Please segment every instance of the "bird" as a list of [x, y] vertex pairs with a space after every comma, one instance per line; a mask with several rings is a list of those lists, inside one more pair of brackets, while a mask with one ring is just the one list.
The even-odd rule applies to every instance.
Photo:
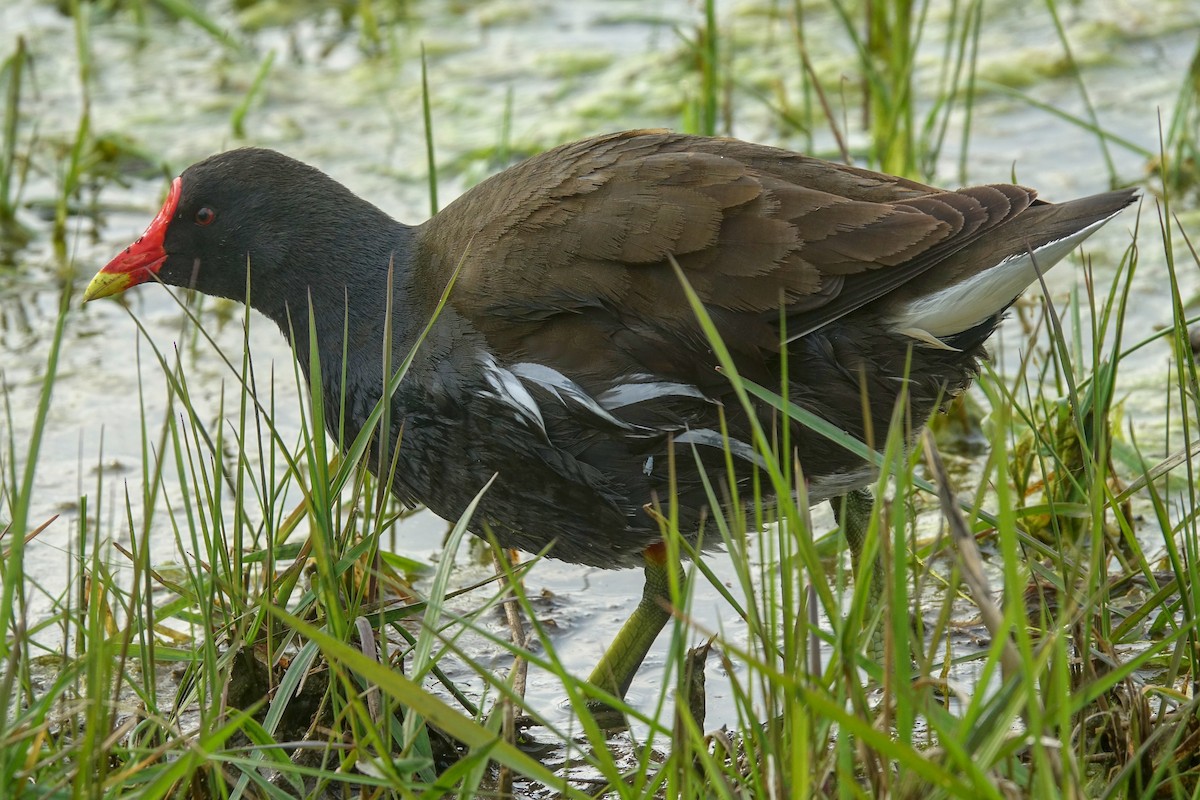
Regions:
[[1051, 204], [1026, 187], [999, 183], [950, 190], [761, 144], [658, 130], [633, 130], [567, 143], [526, 159], [477, 184], [421, 225], [405, 225], [312, 166], [268, 149], [238, 148], [203, 159], [178, 176], [145, 233], [99, 271], [84, 291], [85, 303], [152, 281], [246, 303], [279, 325], [309, 382], [319, 381], [329, 434], [344, 447], [363, 431], [401, 357], [416, 349], [386, 405], [388, 424], [372, 438], [372, 453], [394, 459], [392, 490], [399, 500], [456, 520], [479, 498], [467, 527], [505, 547], [601, 568], [643, 567], [647, 582], [641, 600], [589, 676], [594, 686], [620, 700], [666, 621], [671, 570], [662, 525], [668, 506], [685, 540], [709, 548], [700, 531], [732, 499], [748, 499], [770, 458], [798, 463], [809, 503], [831, 502], [859, 569], [874, 470], [859, 452], [791, 421], [789, 453], [774, 452], [753, 429], [781, 425], [776, 408], [757, 400], [745, 411], [696, 309], [710, 322], [741, 379], [784, 392], [788, 400], [860, 441], [885, 441], [897, 402], [907, 403], [909, 444], [930, 417], [971, 384], [987, 355], [984, 344], [1018, 296], [1041, 274], [1136, 199], [1129, 188]]

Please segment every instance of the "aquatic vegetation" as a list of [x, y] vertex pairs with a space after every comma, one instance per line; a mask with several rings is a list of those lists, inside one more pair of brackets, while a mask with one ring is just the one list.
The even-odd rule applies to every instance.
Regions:
[[[619, 4], [363, 0], [331, 4], [132, 2], [0, 3], [0, 549], [0, 784], [11, 797], [321, 796], [349, 791], [377, 796], [755, 797], [1192, 797], [1200, 778], [1196, 715], [1197, 483], [1194, 471], [1200, 386], [1189, 340], [1197, 284], [1196, 147], [1200, 63], [1194, 4], [1022, 3], [799, 2]], [[609, 608], [630, 584], [463, 542], [464, 527], [400, 509], [355, 453], [339, 459], [321, 430], [325, 398], [308, 395], [286, 344], [248, 312], [162, 291], [80, 310], [78, 282], [136, 234], [183, 163], [241, 144], [266, 144], [325, 165], [413, 219], [523, 156], [601, 130], [656, 126], [730, 134], [941, 182], [1028, 181], [1053, 201], [1140, 180], [1143, 204], [1047, 279], [1046, 301], [1018, 303], [965, 415], [958, 449], [875, 442], [879, 494], [863, 546], [884, 563], [882, 602], [853, 571], [831, 521], [800, 502], [746, 503], [705, 529], [727, 552], [696, 559], [667, 587], [675, 614], [624, 710], [632, 729], [608, 739], [582, 711], [596, 691], [581, 678], [615, 627]], [[662, 520], [670, 552], [689, 555], [667, 512]], [[885, 644], [878, 663], [861, 656], [872, 629]], [[765, 403], [773, 388], [743, 385]]]

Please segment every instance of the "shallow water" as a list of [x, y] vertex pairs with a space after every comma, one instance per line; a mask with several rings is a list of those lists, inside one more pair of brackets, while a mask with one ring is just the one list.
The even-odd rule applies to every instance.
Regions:
[[[682, 98], [691, 90], [677, 27], [689, 32], [702, 22], [694, 3], [660, 2], [652, 20], [642, 14], [643, 3], [593, 0], [573, 3], [481, 3], [464, 15], [450, 2], [417, 2], [412, 19], [395, 27], [384, 57], [364, 58], [355, 33], [333, 34], [329, 20], [300, 19], [290, 26], [262, 28], [241, 51], [221, 46], [191, 24], [159, 21], [142, 30], [121, 14], [93, 21], [90, 40], [95, 73], [89, 94], [93, 130], [126, 134], [176, 173], [194, 159], [248, 142], [273, 147], [319, 166], [398, 218], [416, 222], [428, 213], [419, 74], [420, 44], [428, 50], [442, 204], [500, 166], [490, 155], [508, 127], [514, 151], [532, 151], [590, 133], [631, 127], [680, 126]], [[26, 550], [31, 616], [48, 614], [67, 587], [77, 543], [79, 497], [102, 503], [100, 531], [123, 542], [123, 492], [141, 493], [143, 412], [155, 432], [166, 412], [166, 384], [123, 306], [106, 301], [71, 310], [35, 483], [33, 524], [60, 515]], [[54, 256], [47, 220], [29, 207], [21, 217], [37, 236], [13, 269], [0, 270], [0, 365], [20, 462], [36, 403], [65, 273], [76, 288], [142, 229], [159, 205], [164, 179], [144, 174], [84, 194], [99, 204], [99, 220], [72, 217], [65, 267]], [[1153, 20], [1120, 1], [1069, 7], [1073, 43], [1104, 127], [1151, 150], [1158, 146], [1157, 112], [1168, 113], [1194, 45], [1198, 12], [1186, 3], [1162, 4]], [[969, 148], [971, 182], [1018, 180], [1036, 185], [1051, 201], [1107, 189], [1108, 178], [1096, 139], [1076, 126], [996, 92], [985, 92], [976, 104]], [[0, 57], [24, 34], [35, 57], [35, 88], [25, 104], [25, 136], [70, 141], [81, 109], [72, 24], [42, 1], [10, 0], [0, 7]], [[640, 595], [641, 575], [546, 562], [529, 576], [530, 593], [550, 592], [557, 650], [575, 672], [585, 674]], [[168, 355], [179, 342], [196, 405], [215, 416], [222, 395], [235, 396], [237, 379], [203, 346], [195, 346], [179, 307], [162, 288], [146, 287], [128, 295], [129, 310]], [[791, 47], [769, 46], [788, 37], [782, 23], [750, 24], [765, 12], [754, 4], [722, 4], [750, 80], [796, 81]], [[989, 18], [982, 71], [1044, 62], [1059, 48], [1047, 24], [1028, 24], [1040, 7], [1033, 4]], [[1146, 235], [1128, 325], [1135, 339], [1170, 321], [1164, 263]], [[252, 324], [253, 351], [260, 376], [273, 366], [281, 405], [275, 420], [293, 436], [299, 425], [290, 353], [274, 327], [260, 318]], [[1161, 388], [1170, 353], [1161, 345], [1124, 368], [1127, 410], [1150, 425], [1161, 424]], [[398, 527], [395, 550], [420, 559], [438, 558], [445, 524], [426, 513]], [[764, 104], [741, 98], [735, 135], [799, 148], [795, 135], [781, 132]], [[278, 52], [265, 92], [247, 116], [247, 140], [231, 135], [229, 120], [265, 54]], [[1086, 245], [1100, 271], [1110, 268], [1128, 241], [1135, 213], [1128, 212]], [[737, 631], [733, 614], [713, 589], [702, 584], [693, 599], [693, 616], [703, 629]], [[22, 197], [36, 206], [53, 200], [60, 167], [41, 145]], [[1027, 90], [1041, 101], [1077, 115], [1083, 108], [1076, 85], [1067, 78], [1041, 78]], [[564, 726], [568, 718], [557, 682], [535, 672], [529, 680], [529, 701]], [[651, 703], [663, 681], [661, 642], [629, 692], [634, 704]], [[732, 720], [726, 682], [709, 674], [709, 728]], [[155, 563], [179, 556], [164, 512], [153, 523]], [[241, 360], [240, 310], [227, 325], [209, 325], [221, 347]], [[1013, 364], [1025, 342], [1016, 325], [1008, 325], [999, 339], [1000, 365]], [[1142, 177], [1145, 159], [1113, 145], [1117, 173], [1129, 181]], [[463, 644], [484, 662], [503, 667], [504, 654], [478, 637]], [[465, 585], [487, 573], [465, 552], [456, 579]], [[1067, 266], [1047, 278], [1059, 297], [1080, 275]], [[944, 182], [955, 183], [956, 131], [942, 157]], [[820, 51], [819, 69], [839, 69], [839, 53]], [[709, 559], [724, 581], [733, 581], [727, 558]], [[1185, 296], [1195, 295], [1200, 283], [1191, 271], [1183, 275]], [[935, 34], [925, 43], [932, 60], [939, 53]], [[1149, 197], [1143, 225], [1156, 226]], [[829, 528], [831, 517], [822, 509], [817, 524]], [[818, 136], [818, 150], [831, 148], [831, 138]]]

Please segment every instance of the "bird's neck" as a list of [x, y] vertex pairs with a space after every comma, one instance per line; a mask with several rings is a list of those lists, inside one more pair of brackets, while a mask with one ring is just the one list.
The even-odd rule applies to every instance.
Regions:
[[[264, 297], [255, 297], [254, 307], [276, 322], [293, 347], [302, 370], [311, 381], [312, 347], [315, 343], [325, 389], [341, 381], [344, 366], [359, 381], [381, 380], [383, 364], [389, 357], [393, 366], [400, 362], [426, 322], [405, 300], [412, 295], [412, 230], [389, 219], [388, 235], [380, 236], [379, 220], [365, 220], [364, 231], [345, 231], [339, 238], [335, 263], [313, 263], [313, 254], [329, 251], [300, 242], [288, 249], [286, 275], [305, 276], [306, 280], [275, 282], [282, 290]], [[385, 342], [390, 346], [390, 353], [385, 353]]]

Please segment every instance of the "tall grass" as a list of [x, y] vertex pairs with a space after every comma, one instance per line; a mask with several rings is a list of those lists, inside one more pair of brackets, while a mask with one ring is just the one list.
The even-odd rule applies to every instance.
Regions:
[[17, 212], [20, 197], [21, 175], [18, 170], [17, 152], [22, 100], [22, 94], [29, 57], [25, 40], [18, 36], [13, 52], [0, 63], [0, 85], [4, 90], [4, 102], [2, 122], [3, 137], [0, 141], [0, 251], [6, 252], [27, 244], [30, 235], [18, 221]]
[[[934, 4], [914, 1], [849, 3], [836, 0], [830, 5], [837, 23], [831, 32], [827, 13], [821, 15], [795, 0], [790, 7], [790, 21], [800, 65], [799, 104], [785, 94], [778, 100], [768, 101], [784, 126], [803, 134], [809, 153], [817, 150], [817, 134], [828, 130], [843, 161], [858, 156], [869, 166], [893, 174], [929, 180], [937, 171], [943, 146], [956, 115], [962, 114], [959, 180], [965, 178], [984, 4], [978, 0], [953, 0], [947, 10], [941, 55], [932, 77], [925, 72], [918, 76], [918, 56]], [[705, 3], [704, 24], [687, 43], [695, 63], [699, 87], [696, 101], [685, 114], [685, 128], [704, 134], [729, 133], [734, 124], [737, 78], [721, 71], [730, 60], [729, 48], [737, 47], [736, 38], [723, 34], [716, 2]], [[845, 81], [835, 84], [818, 73], [813, 61], [814, 38], [819, 41], [816, 50], [827, 51], [831, 34], [840, 37], [853, 55], [845, 67], [856, 74], [857, 92], [848, 99]], [[857, 100], [867, 143], [865, 153], [853, 153], [848, 138], [850, 103]]]
[[[755, 444], [773, 466], [752, 500], [713, 519], [704, 534], [728, 553], [701, 558], [674, 527], [668, 502], [663, 521], [668, 550], [687, 561], [683, 579], [672, 583], [661, 692], [634, 708], [590, 686], [568, 668], [522, 579], [537, 560], [518, 564], [497, 551], [497, 580], [471, 589], [469, 613], [448, 602], [463, 520], [453, 525], [436, 569], [387, 551], [379, 542], [404, 513], [389, 499], [395, 464], [387, 446], [370, 448], [370, 430], [392, 431], [387, 404], [377, 408], [364, 435], [329, 437], [327, 397], [307, 389], [302, 374], [276, 375], [251, 357], [249, 311], [236, 357], [221, 352], [203, 309], [186, 308], [176, 352], [142, 328], [137, 406], [141, 416], [141, 473], [135, 485], [114, 485], [101, 469], [83, 495], [71, 552], [69, 588], [46, 619], [29, 615], [25, 547], [45, 527], [32, 494], [71, 315], [71, 293], [64, 291], [30, 429], [16, 430], [7, 392], [0, 469], [4, 540], [0, 616], [0, 786], [5, 797], [475, 797], [500, 790], [572, 797], [1192, 797], [1200, 774], [1194, 683], [1198, 664], [1196, 479], [1192, 472], [1200, 387], [1188, 344], [1188, 301], [1180, 277], [1200, 263], [1175, 212], [1187, 187], [1168, 180], [1159, 206], [1144, 208], [1134, 240], [1112, 271], [1086, 269], [1083, 287], [1063, 308], [1047, 306], [1010, 322], [1029, 326], [1016, 370], [980, 378], [988, 456], [964, 476], [948, 467], [926, 439], [906, 448], [900, 407], [888, 441], [854, 443], [788, 404], [775, 387], [756, 387], [738, 377], [711, 324], [704, 324], [743, 404], [764, 403], [862, 453], [879, 468], [865, 560], [882, 557], [882, 602], [874, 603], [869, 577], [846, 569], [839, 537], [815, 523], [786, 441], [759, 430]], [[936, 82], [916, 82], [916, 55], [929, 25], [930, 4], [834, 1], [832, 9], [859, 69], [851, 99], [820, 80], [811, 56], [813, 7], [791, 6], [801, 96], [778, 103], [778, 121], [815, 141], [826, 129], [848, 157], [851, 108], [862, 112], [867, 162], [904, 175], [930, 176], [949, 135], [961, 129], [964, 173], [984, 21], [982, 2], [951, 2]], [[746, 97], [718, 4], [709, 0], [689, 45], [697, 86], [687, 117], [698, 131], [727, 133]], [[1162, 430], [1145, 433], [1136, 415], [1122, 416], [1121, 368], [1156, 348], [1172, 352]], [[1125, 328], [1139, 261], [1161, 238], [1173, 324], [1150, 336]], [[557, 680], [574, 713], [571, 724], [524, 700], [518, 670], [495, 675], [464, 642], [468, 633]], [[20, 186], [16, 139], [25, 57], [20, 45], [4, 66], [7, 88], [0, 215], [15, 209]], [[1163, 144], [1163, 174], [1184, 169], [1194, 149], [1195, 60]], [[732, 696], [728, 718], [704, 714], [703, 642], [710, 640]], [[60, 185], [57, 231], [65, 240], [67, 198], [78, 188], [91, 122], [85, 107]], [[707, 631], [691, 615], [692, 592], [708, 583], [745, 627]], [[191, 363], [196, 351], [225, 361], [227, 378], [215, 409], [202, 401]], [[631, 731], [610, 739], [585, 709], [597, 698], [621, 708]], [[87, 11], [76, 14], [80, 82], [87, 88], [93, 55]], [[431, 205], [437, 210], [431, 93], [422, 73]], [[363, 2], [357, 15], [369, 46], [378, 45], [380, 10]], [[1126, 146], [1091, 113], [1073, 122], [1103, 143]], [[391, 395], [412, 354], [388, 353]], [[153, 550], [152, 530], [172, 532], [175, 556]], [[883, 637], [879, 663], [861, 656], [874, 630]], [[491, 629], [500, 608], [520, 634], [510, 637]], [[146, 395], [166, 392], [166, 410], [152, 417]], [[733, 586], [721, 582], [710, 564], [727, 557]], [[275, 76], [268, 56], [250, 95]], [[189, 3], [161, 4], [204, 25]], [[55, 664], [43, 668], [43, 635]], [[231, 119], [241, 126], [251, 95]], [[408, 580], [424, 570], [423, 594]]]

